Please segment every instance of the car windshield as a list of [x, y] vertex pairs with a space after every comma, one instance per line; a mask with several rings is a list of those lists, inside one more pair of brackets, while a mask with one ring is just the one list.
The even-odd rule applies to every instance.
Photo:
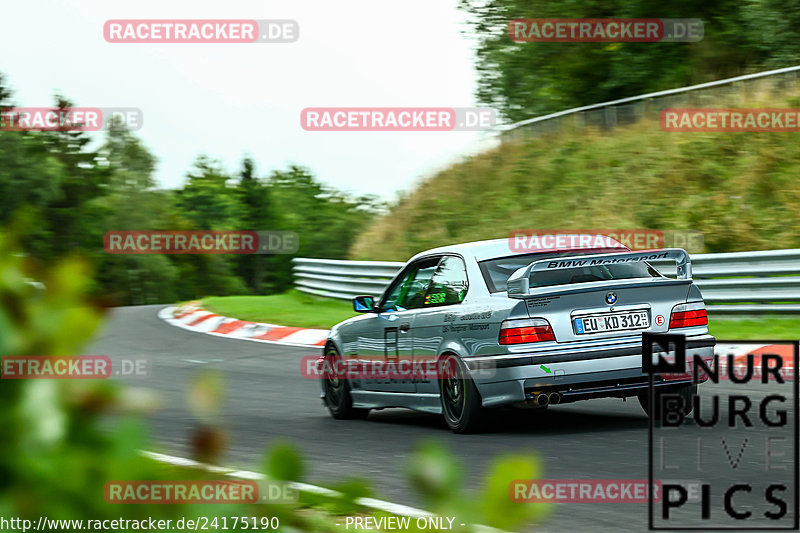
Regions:
[[[657, 271], [646, 263], [629, 263], [623, 264], [598, 265], [555, 270], [550, 272], [538, 272], [531, 276], [530, 287], [540, 287], [587, 282], [637, 278], [662, 277]], [[524, 254], [486, 260], [479, 263], [481, 270], [489, 291], [493, 293], [507, 291], [506, 281], [517, 270], [535, 261], [559, 257], [591, 255], [606, 253], [617, 253], [626, 251], [618, 248], [604, 248], [590, 250]]]

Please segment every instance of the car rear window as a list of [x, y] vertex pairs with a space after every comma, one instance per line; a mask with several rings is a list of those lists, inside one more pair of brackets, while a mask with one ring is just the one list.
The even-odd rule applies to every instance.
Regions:
[[[550, 272], [538, 272], [530, 278], [530, 287], [540, 287], [587, 282], [637, 278], [662, 277], [657, 271], [646, 263], [629, 263], [623, 264], [589, 266], [555, 270]], [[591, 255], [606, 253], [614, 253], [626, 251], [618, 248], [603, 248], [590, 250], [523, 254], [487, 260], [478, 263], [490, 293], [507, 291], [506, 281], [517, 270], [535, 261], [559, 257]]]

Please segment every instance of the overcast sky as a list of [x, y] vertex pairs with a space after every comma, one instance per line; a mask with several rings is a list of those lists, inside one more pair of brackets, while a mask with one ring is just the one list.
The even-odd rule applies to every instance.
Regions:
[[[252, 155], [262, 176], [293, 163], [308, 166], [319, 179], [335, 187], [357, 194], [374, 193], [391, 200], [398, 189], [410, 189], [415, 181], [492, 142], [492, 134], [473, 132], [306, 132], [300, 126], [300, 111], [306, 107], [364, 106], [475, 107], [474, 42], [456, 0], [410, 0], [399, 4], [372, 0], [320, 1], [229, 0], [205, 4], [186, 0], [84, 0], [70, 1], [27, 0], [5, 4], [0, 42], [0, 71], [9, 78], [18, 105], [30, 107], [51, 105], [56, 90], [83, 107], [136, 107], [142, 109], [145, 126], [137, 133], [158, 160], [156, 178], [161, 187], [179, 187], [196, 156], [203, 153], [220, 160], [228, 171], [238, 171], [243, 156]], [[106, 43], [102, 26], [107, 19], [160, 19], [295, 19], [300, 27], [300, 40], [289, 44], [134, 44]]]

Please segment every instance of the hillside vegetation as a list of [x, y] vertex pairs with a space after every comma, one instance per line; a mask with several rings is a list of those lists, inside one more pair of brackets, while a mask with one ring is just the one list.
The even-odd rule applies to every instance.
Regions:
[[[440, 245], [508, 236], [511, 230], [529, 228], [535, 229], [636, 228], [694, 230], [704, 232], [706, 252], [717, 252], [800, 247], [800, 133], [732, 133], [662, 132], [657, 119], [646, 119], [636, 124], [611, 131], [588, 130], [569, 134], [565, 133], [506, 143], [491, 151], [472, 157], [427, 179], [397, 203], [355, 241], [350, 253], [351, 259], [404, 260], [419, 251]], [[800, 107], [796, 94], [777, 100], [750, 102], [747, 107]]]

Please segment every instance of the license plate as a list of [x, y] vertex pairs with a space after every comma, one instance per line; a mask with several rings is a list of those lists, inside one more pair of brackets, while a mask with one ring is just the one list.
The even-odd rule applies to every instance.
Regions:
[[577, 334], [585, 334], [590, 333], [648, 328], [650, 326], [648, 312], [646, 311], [637, 311], [633, 312], [615, 313], [577, 318], [574, 321]]

